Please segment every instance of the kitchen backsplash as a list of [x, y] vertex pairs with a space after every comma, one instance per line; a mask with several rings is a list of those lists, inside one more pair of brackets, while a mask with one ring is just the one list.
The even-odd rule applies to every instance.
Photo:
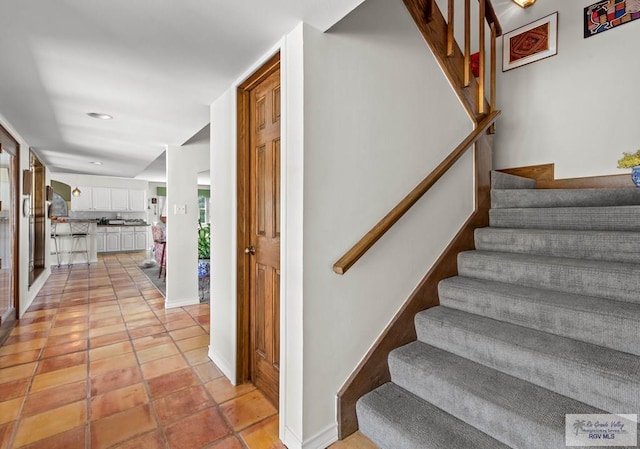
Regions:
[[100, 218], [113, 219], [120, 218], [130, 220], [143, 220], [147, 221], [147, 212], [111, 212], [89, 211], [69, 211], [69, 218], [82, 219], [102, 219]]

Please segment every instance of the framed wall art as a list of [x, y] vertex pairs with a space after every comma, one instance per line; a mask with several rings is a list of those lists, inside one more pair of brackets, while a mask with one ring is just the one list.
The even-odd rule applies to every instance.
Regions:
[[557, 54], [558, 18], [558, 11], [534, 22], [516, 29], [503, 35], [503, 72], [553, 56]]
[[584, 38], [587, 38], [635, 20], [640, 19], [640, 0], [602, 0], [584, 8]]

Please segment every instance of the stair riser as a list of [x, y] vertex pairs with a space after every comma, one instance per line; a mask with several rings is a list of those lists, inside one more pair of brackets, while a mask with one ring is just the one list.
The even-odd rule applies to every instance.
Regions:
[[559, 257], [579, 258], [591, 260], [598, 260], [616, 262], [640, 263], [640, 240], [635, 233], [571, 232], [512, 229], [483, 228], [475, 231], [475, 248], [481, 250]]
[[494, 189], [491, 193], [492, 208], [496, 209], [511, 208], [544, 208], [567, 207], [604, 207], [619, 206], [640, 205], [640, 189], [539, 189], [505, 190]]
[[570, 304], [557, 305], [553, 301], [553, 292], [549, 292], [550, 298], [544, 303], [536, 302], [536, 297], [518, 296], [487, 290], [461, 288], [445, 280], [439, 284], [440, 305], [486, 317], [594, 344], [616, 350], [640, 356], [640, 334], [637, 329], [640, 318], [639, 313], [632, 313], [627, 316], [607, 314], [603, 307], [607, 307], [606, 300], [582, 298], [582, 301], [592, 306], [571, 308]]
[[490, 226], [500, 228], [543, 229], [570, 230], [619, 231], [640, 231], [640, 206], [626, 206], [621, 207], [585, 208], [566, 208], [494, 209], [490, 209]]
[[535, 189], [537, 184], [536, 180], [508, 174], [497, 171], [491, 171], [491, 190], [502, 189]]
[[536, 346], [552, 345], [554, 340], [539, 332], [542, 338], [537, 341], [520, 342], [516, 333], [513, 341], [495, 338], [489, 335], [470, 332], [463, 328], [455, 328], [455, 323], [443, 322], [430, 318], [428, 314], [419, 314], [416, 318], [416, 326], [419, 340], [441, 349], [566, 396], [601, 409], [617, 413], [636, 413], [640, 408], [640, 384], [634, 376], [621, 377], [614, 373], [606, 372], [591, 365], [583, 366], [579, 363], [581, 359], [571, 359], [571, 353], [565, 358], [540, 351]]
[[599, 268], [594, 264], [588, 266], [572, 265], [564, 263], [552, 262], [547, 263], [507, 259], [503, 259], [498, 255], [494, 256], [472, 252], [465, 252], [458, 255], [458, 271], [461, 276], [495, 281], [590, 296], [636, 303], [640, 303], [640, 265], [628, 264], [624, 267], [618, 264], [612, 268]]
[[[509, 446], [522, 449], [565, 448], [564, 410], [570, 410], [574, 413], [600, 413], [596, 408], [557, 395], [506, 375], [495, 376], [494, 371], [464, 359], [453, 360], [449, 357], [440, 357], [432, 352], [404, 354], [402, 348], [391, 353], [389, 358], [392, 381], [403, 388]], [[469, 386], [460, 381], [461, 377], [474, 384]], [[514, 396], [504, 400], [505, 395]], [[544, 439], [542, 446], [540, 438]]]

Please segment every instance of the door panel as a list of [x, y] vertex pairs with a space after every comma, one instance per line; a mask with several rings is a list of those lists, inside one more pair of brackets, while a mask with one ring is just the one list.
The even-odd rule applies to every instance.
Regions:
[[276, 70], [250, 92], [250, 124], [251, 196], [251, 244], [255, 249], [250, 268], [250, 331], [251, 381], [276, 405], [278, 404], [279, 382], [279, 327], [280, 213], [280, 71]]
[[16, 205], [17, 191], [16, 177], [17, 167], [17, 157], [11, 152], [0, 146], [0, 341], [8, 333], [16, 318], [16, 294], [15, 290], [16, 268], [14, 264], [17, 247]]

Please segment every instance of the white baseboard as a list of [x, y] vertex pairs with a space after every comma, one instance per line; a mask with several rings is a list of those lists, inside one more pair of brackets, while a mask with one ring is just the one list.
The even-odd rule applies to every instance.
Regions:
[[231, 383], [235, 386], [235, 370], [230, 367], [228, 363], [224, 360], [209, 346], [208, 356], [211, 360], [220, 370]]
[[337, 441], [338, 441], [338, 429], [337, 424], [334, 423], [325, 428], [325, 429], [314, 436], [310, 438], [305, 440], [302, 444], [301, 449], [324, 449]]
[[196, 305], [200, 304], [200, 298], [198, 297], [194, 297], [196, 298], [177, 300], [179, 301], [172, 301], [170, 302], [165, 299], [165, 309], [188, 306], [192, 305]]
[[46, 282], [51, 274], [51, 270], [48, 266], [39, 276], [32, 285], [27, 287], [27, 290], [22, 297], [25, 298], [25, 301], [19, 305], [19, 318], [21, 319], [27, 311], [32, 304], [39, 292]]
[[303, 445], [301, 439], [293, 432], [285, 426], [283, 432], [282, 439], [282, 443], [289, 449], [302, 449]]

